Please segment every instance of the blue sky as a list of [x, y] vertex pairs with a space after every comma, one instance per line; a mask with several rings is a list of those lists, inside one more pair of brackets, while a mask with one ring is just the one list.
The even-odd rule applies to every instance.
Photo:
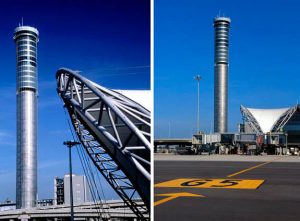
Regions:
[[300, 98], [300, 46], [299, 41], [300, 37], [299, 18], [300, 2], [295, 0], [275, 1], [260, 0], [242, 1], [229, 0], [225, 1], [213, 0], [206, 1], [190, 0], [179, 0], [175, 1], [163, 0], [156, 0], [155, 5], [154, 27], [155, 73], [154, 77], [155, 83], [154, 89], [155, 97], [155, 138], [177, 137], [189, 137], [196, 132], [197, 98], [197, 83], [193, 78], [198, 72], [203, 78], [200, 84], [200, 127], [202, 131], [210, 132], [213, 122], [213, 116], [214, 42], [213, 20], [218, 14], [230, 17], [232, 21], [230, 34], [229, 65], [229, 131], [237, 131], [237, 123], [241, 121], [241, 116], [239, 108], [242, 103], [245, 107], [268, 108], [286, 107], [295, 105]]
[[[38, 44], [39, 92], [38, 107], [39, 111], [38, 122], [38, 186], [39, 198], [53, 198], [53, 180], [55, 176], [63, 176], [68, 170], [67, 149], [62, 145], [63, 141], [72, 139], [67, 123], [67, 118], [64, 113], [63, 105], [56, 92], [55, 74], [58, 68], [65, 67], [81, 71], [84, 76], [108, 88], [121, 89], [150, 89], [150, 5], [148, 1], [131, 0], [127, 1], [117, 0], [103, 1], [71, 0], [28, 1], [5, 0], [0, 2], [0, 56], [1, 60], [0, 71], [1, 75], [0, 88], [0, 97], [2, 105], [0, 107], [0, 147], [1, 151], [0, 160], [0, 202], [8, 198], [15, 200], [16, 137], [16, 107], [15, 86], [16, 70], [15, 45], [12, 38], [15, 29], [23, 18], [24, 24], [36, 27], [40, 33], [40, 40]], [[77, 155], [74, 150], [74, 173], [83, 174]], [[115, 197], [109, 187], [105, 184], [106, 197], [109, 199]]]

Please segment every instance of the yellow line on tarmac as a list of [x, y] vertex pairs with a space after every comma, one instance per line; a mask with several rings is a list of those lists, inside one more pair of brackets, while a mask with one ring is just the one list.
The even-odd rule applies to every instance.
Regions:
[[180, 197], [178, 196], [171, 196], [157, 201], [155, 203], [154, 201], [154, 206], [156, 206], [166, 202], [174, 199]]
[[186, 192], [181, 192], [177, 193], [173, 193], [157, 194], [154, 195], [158, 196], [167, 196], [167, 198], [162, 199], [155, 202], [154, 201], [154, 206], [156, 206], [169, 201], [175, 199], [179, 197], [206, 197], [204, 196], [199, 194], [195, 194]]
[[229, 177], [229, 178], [234, 176], [239, 175], [241, 174], [257, 168], [260, 167], [264, 166], [265, 165], [269, 164], [277, 160], [283, 158], [281, 157], [283, 156], [279, 157], [273, 160], [265, 162], [249, 168], [247, 169], [242, 170], [238, 172], [228, 175], [227, 177]]

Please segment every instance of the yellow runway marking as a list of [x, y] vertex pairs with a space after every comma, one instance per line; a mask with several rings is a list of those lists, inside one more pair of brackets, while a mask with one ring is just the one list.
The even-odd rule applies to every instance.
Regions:
[[273, 162], [283, 157], [278, 157], [280, 158], [277, 158], [273, 160], [259, 164], [255, 166], [251, 167], [247, 169], [242, 170], [238, 172], [228, 175], [227, 177], [231, 178], [231, 177], [244, 173], [257, 168], [260, 167], [264, 166], [265, 165]]
[[168, 196], [168, 197], [161, 200], [159, 200], [155, 202], [154, 201], [154, 206], [156, 206], [164, 203], [177, 198], [180, 197], [205, 197], [205, 196], [197, 194], [194, 194], [185, 192], [181, 192], [179, 193], [172, 193], [160, 194], [156, 194], [156, 196]]
[[179, 178], [181, 179], [177, 179], [155, 184], [155, 187], [184, 188], [216, 188], [237, 189], [256, 189], [265, 181], [263, 180], [252, 180], [242, 179], [244, 180], [238, 179], [202, 179], [188, 178], [190, 179], [184, 178]]
[[[155, 184], [154, 187], [162, 187], [173, 188], [171, 187], [180, 188], [215, 188], [236, 189], [257, 189], [265, 180], [260, 180], [238, 179], [198, 179], [192, 178], [194, 179], [179, 178], [181, 179], [177, 179]], [[154, 206], [156, 206], [177, 198], [183, 196], [200, 197], [204, 197], [206, 196], [198, 195], [184, 192], [182, 193], [174, 193], [160, 194], [156, 194], [156, 196], [166, 196], [168, 197], [154, 202]], [[275, 161], [283, 157], [283, 156], [280, 157], [270, 161], [261, 163], [255, 166], [240, 171], [229, 175], [226, 177], [230, 178], [263, 166]]]

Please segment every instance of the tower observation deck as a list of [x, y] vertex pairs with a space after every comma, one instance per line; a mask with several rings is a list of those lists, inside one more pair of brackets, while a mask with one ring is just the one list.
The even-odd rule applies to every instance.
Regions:
[[34, 207], [36, 203], [37, 187], [37, 92], [38, 88], [37, 79], [37, 54], [38, 30], [35, 28], [27, 26], [20, 26], [15, 29], [14, 36], [14, 40], [16, 44], [17, 76], [16, 75], [17, 85], [16, 91], [17, 97], [17, 162], [16, 185], [16, 208], [29, 208]]

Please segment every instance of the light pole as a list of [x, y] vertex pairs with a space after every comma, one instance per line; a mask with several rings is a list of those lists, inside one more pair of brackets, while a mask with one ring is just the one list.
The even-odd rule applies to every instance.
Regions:
[[285, 135], [286, 137], [286, 141], [285, 139], [286, 143], [286, 154], [288, 150], [288, 133], [286, 131]]
[[199, 107], [200, 103], [200, 81], [202, 78], [199, 74], [194, 77], [194, 78], [197, 82], [198, 86], [197, 97], [198, 95], [197, 100], [197, 134], [200, 133], [200, 105]]
[[170, 140], [171, 134], [171, 124], [169, 120], [168, 129], [168, 136]]
[[74, 216], [73, 199], [73, 193], [72, 176], [72, 155], [71, 150], [73, 146], [80, 144], [79, 142], [73, 141], [66, 141], [62, 143], [64, 144], [62, 145], [66, 145], [69, 149], [69, 166], [70, 182], [70, 200], [71, 216], [71, 221], [74, 221]]

